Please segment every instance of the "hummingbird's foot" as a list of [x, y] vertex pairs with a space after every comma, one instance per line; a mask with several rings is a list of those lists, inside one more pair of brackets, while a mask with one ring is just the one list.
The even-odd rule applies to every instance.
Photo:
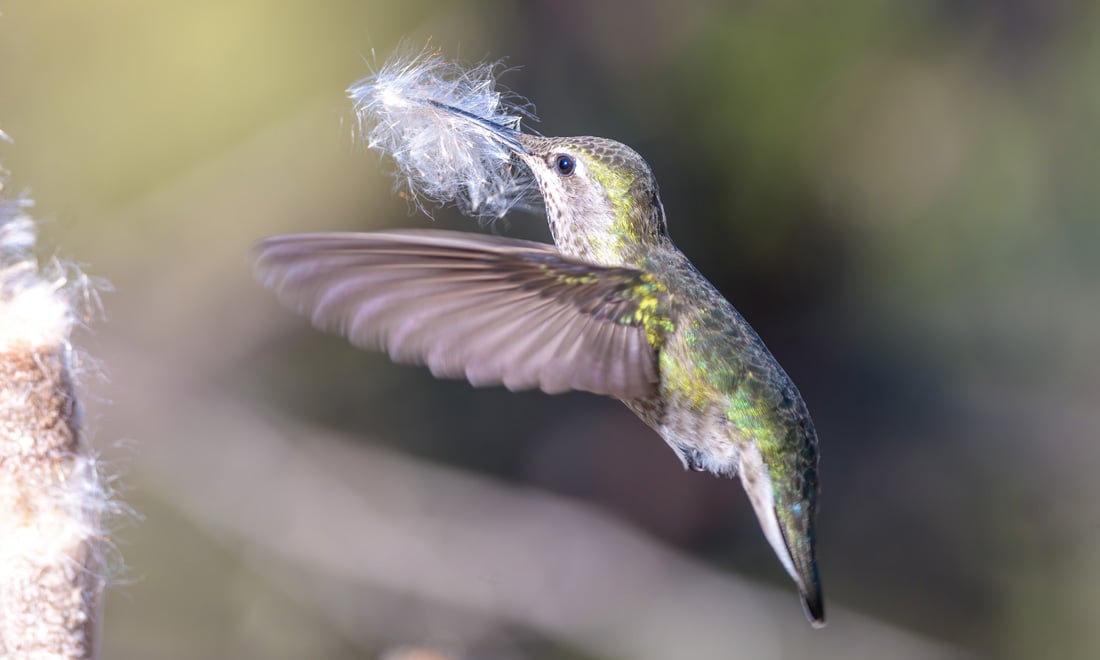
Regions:
[[705, 458], [700, 450], [692, 450], [690, 454], [689, 464], [690, 468], [696, 471], [706, 471], [705, 462]]
[[707, 471], [703, 454], [700, 450], [691, 448], [685, 448], [678, 451], [686, 469], [697, 471]]

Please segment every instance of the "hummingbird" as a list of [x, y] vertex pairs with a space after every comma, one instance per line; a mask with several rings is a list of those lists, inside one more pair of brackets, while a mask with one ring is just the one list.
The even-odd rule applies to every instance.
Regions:
[[542, 196], [554, 245], [495, 236], [440, 230], [397, 230], [360, 233], [308, 233], [269, 237], [256, 245], [256, 275], [286, 304], [309, 317], [316, 327], [343, 335], [360, 348], [385, 351], [395, 362], [426, 365], [436, 377], [465, 379], [475, 386], [504, 386], [513, 391], [536, 389], [549, 393], [584, 391], [619, 399], [665, 440], [686, 468], [740, 479], [768, 542], [798, 588], [806, 615], [815, 628], [825, 625], [825, 613], [815, 553], [815, 521], [818, 505], [818, 442], [813, 423], [799, 391], [750, 325], [672, 242], [654, 174], [644, 159], [627, 145], [600, 137], [547, 137], [528, 134], [443, 105], [459, 119], [477, 123], [515, 155], [510, 167], [528, 167]]

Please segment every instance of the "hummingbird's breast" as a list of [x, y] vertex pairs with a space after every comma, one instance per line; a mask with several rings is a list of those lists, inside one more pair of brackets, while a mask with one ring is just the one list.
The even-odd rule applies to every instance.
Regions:
[[642, 266], [667, 288], [674, 305], [674, 329], [665, 339], [659, 354], [660, 385], [654, 401], [630, 404], [632, 409], [658, 431], [688, 466], [723, 474], [736, 473], [742, 447], [752, 442], [769, 465], [797, 475], [807, 474], [816, 489], [816, 439], [807, 410], [793, 383], [749, 324], [673, 245], [666, 250], [656, 251], [646, 257]]

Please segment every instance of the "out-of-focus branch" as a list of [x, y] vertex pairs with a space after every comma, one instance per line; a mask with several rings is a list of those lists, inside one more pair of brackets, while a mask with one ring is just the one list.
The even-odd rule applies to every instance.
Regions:
[[64, 276], [40, 272], [37, 262], [25, 252], [34, 244], [34, 228], [19, 199], [0, 201], [0, 656], [7, 658], [96, 658], [101, 590], [103, 586], [100, 517], [104, 501], [94, 460], [81, 436], [80, 407], [74, 390], [69, 336], [74, 316]]
[[656, 543], [614, 519], [553, 496], [496, 483], [362, 445], [351, 440], [286, 423], [272, 426], [241, 406], [211, 398], [179, 410], [170, 427], [181, 426], [178, 440], [145, 456], [147, 468], [173, 502], [222, 537], [246, 546], [261, 568], [272, 574], [291, 572], [313, 577], [305, 579], [275, 578], [326, 611], [349, 631], [371, 625], [371, 603], [327, 605], [328, 590], [335, 584], [411, 597], [474, 613], [499, 625], [517, 623], [605, 656], [645, 659], [734, 657], [765, 659], [796, 656], [922, 658], [958, 657], [959, 653], [838, 607], [827, 631], [812, 631], [801, 618], [796, 598], [713, 570]]

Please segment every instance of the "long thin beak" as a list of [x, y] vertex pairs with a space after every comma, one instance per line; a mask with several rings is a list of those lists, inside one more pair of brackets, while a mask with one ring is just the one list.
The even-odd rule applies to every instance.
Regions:
[[521, 132], [504, 125], [494, 122], [462, 109], [429, 99], [429, 103], [437, 108], [469, 121], [483, 128], [493, 137], [499, 140], [519, 155], [529, 155], [529, 151], [520, 141]]

